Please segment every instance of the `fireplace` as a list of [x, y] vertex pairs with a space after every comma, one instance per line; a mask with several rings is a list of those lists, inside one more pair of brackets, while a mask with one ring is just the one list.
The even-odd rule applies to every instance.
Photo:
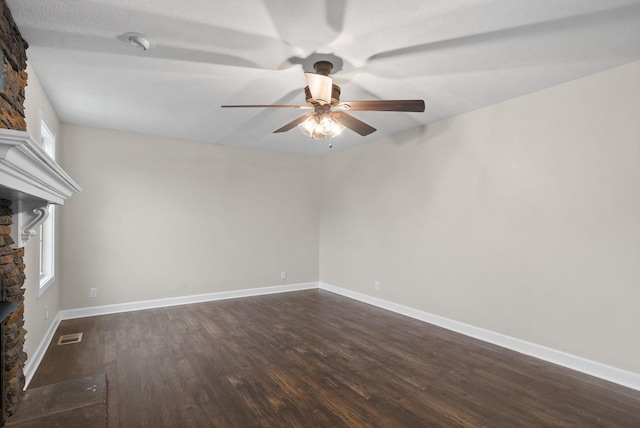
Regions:
[[46, 218], [49, 204], [63, 204], [66, 199], [81, 189], [45, 152], [28, 134], [24, 111], [25, 89], [27, 84], [26, 61], [27, 44], [23, 39], [4, 0], [0, 0], [0, 42], [2, 65], [0, 69], [0, 281], [2, 287], [0, 294], [0, 315], [4, 314], [5, 318], [0, 324], [0, 404], [2, 417], [0, 425], [4, 424], [5, 416], [13, 413], [20, 402], [25, 384], [24, 366], [27, 356], [24, 351], [25, 330], [24, 305], [25, 266], [23, 261], [26, 242], [37, 234], [38, 227]]
[[4, 364], [0, 365], [2, 373], [2, 404], [3, 414], [10, 416], [16, 409], [22, 396], [25, 380], [23, 369], [27, 356], [23, 350], [26, 331], [24, 327], [24, 287], [25, 281], [24, 267], [25, 243], [36, 234], [39, 226], [47, 217], [47, 210], [50, 204], [63, 204], [65, 199], [81, 189], [31, 138], [27, 132], [0, 128], [0, 273], [3, 277], [2, 301], [11, 303], [17, 306], [1, 324], [3, 329], [0, 359], [4, 358]]
[[[4, 321], [8, 317], [18, 308], [18, 304], [3, 300], [0, 303], [0, 351], [0, 367], [5, 367], [6, 362], [5, 344], [7, 341], [4, 337], [5, 332]], [[0, 413], [3, 422], [6, 418], [6, 409], [8, 405], [4, 404], [8, 401], [6, 395], [6, 389], [4, 386], [5, 374], [5, 370], [0, 370]], [[0, 275], [0, 295], [4, 300], [4, 279], [3, 275]]]
[[25, 277], [23, 260], [24, 248], [15, 249], [10, 246], [15, 242], [10, 234], [12, 220], [11, 201], [4, 199], [0, 199], [0, 370], [0, 402], [2, 421], [15, 410], [22, 396], [25, 383], [23, 369], [27, 356], [23, 349], [26, 332], [24, 328], [24, 291], [23, 286]]

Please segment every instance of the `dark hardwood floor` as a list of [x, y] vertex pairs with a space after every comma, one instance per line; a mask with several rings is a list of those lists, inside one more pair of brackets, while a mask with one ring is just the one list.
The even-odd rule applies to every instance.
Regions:
[[640, 427], [640, 391], [629, 389], [321, 290], [305, 291], [220, 301], [63, 321], [55, 335], [84, 332], [82, 343], [58, 346], [52, 343], [29, 387], [34, 387], [106, 372], [108, 380], [108, 414], [110, 427], [302, 427], [380, 426], [385, 427], [452, 426], [513, 427], [517, 426]]

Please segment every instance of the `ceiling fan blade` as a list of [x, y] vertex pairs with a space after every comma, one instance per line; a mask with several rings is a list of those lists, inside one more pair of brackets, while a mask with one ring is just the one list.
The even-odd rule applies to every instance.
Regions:
[[331, 115], [335, 120], [345, 127], [350, 129], [362, 136], [368, 135], [376, 131], [377, 129], [344, 112], [333, 112]]
[[352, 111], [387, 111], [410, 112], [425, 112], [425, 104], [423, 100], [371, 100], [367, 101], [353, 101], [343, 102], [334, 108]]
[[332, 78], [322, 75], [314, 73], [305, 73], [305, 75], [309, 89], [314, 100], [321, 104], [331, 104], [332, 88]]
[[313, 108], [309, 106], [293, 105], [282, 105], [273, 104], [269, 105], [222, 105], [221, 108], [278, 108], [299, 109], [309, 109]]
[[313, 115], [313, 113], [308, 113], [300, 116], [291, 121], [280, 128], [274, 131], [273, 132], [273, 133], [277, 133], [286, 132], [292, 129], [303, 122], [309, 117]]

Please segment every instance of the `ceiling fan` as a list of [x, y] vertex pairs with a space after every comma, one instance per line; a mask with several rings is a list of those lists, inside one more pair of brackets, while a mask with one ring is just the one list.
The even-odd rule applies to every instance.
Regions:
[[377, 129], [347, 113], [347, 111], [384, 111], [407, 112], [424, 112], [425, 104], [423, 100], [376, 100], [340, 102], [341, 88], [333, 82], [329, 75], [334, 66], [331, 62], [322, 60], [314, 64], [315, 73], [305, 73], [307, 84], [304, 90], [307, 105], [222, 105], [221, 108], [273, 108], [312, 109], [313, 112], [306, 113], [296, 118], [273, 132], [278, 133], [289, 131], [297, 126], [306, 135], [315, 139], [322, 139], [328, 136], [334, 137], [347, 128], [363, 136], [369, 135]]

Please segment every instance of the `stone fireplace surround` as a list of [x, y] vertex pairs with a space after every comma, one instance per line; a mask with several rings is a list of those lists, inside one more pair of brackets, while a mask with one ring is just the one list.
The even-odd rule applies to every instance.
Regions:
[[60, 168], [28, 134], [24, 111], [25, 88], [27, 84], [26, 61], [27, 44], [23, 39], [4, 0], [0, 0], [0, 42], [2, 65], [0, 72], [0, 279], [2, 287], [1, 301], [12, 310], [1, 323], [0, 336], [0, 426], [4, 424], [5, 418], [13, 413], [21, 400], [25, 384], [24, 363], [28, 357], [23, 349], [26, 332], [24, 325], [24, 300], [25, 268], [23, 260], [26, 242], [35, 235], [38, 228], [47, 218], [49, 204], [63, 204], [64, 200], [80, 190], [79, 186]]
[[49, 204], [63, 204], [64, 200], [80, 190], [79, 186], [33, 141], [27, 132], [14, 130], [0, 129], [0, 274], [3, 280], [2, 300], [15, 304], [17, 308], [2, 322], [1, 353], [4, 360], [2, 390], [2, 419], [13, 413], [20, 401], [25, 383], [23, 367], [27, 357], [23, 350], [26, 331], [24, 327], [24, 287], [25, 277], [23, 260], [26, 242], [35, 235], [40, 224], [47, 218]]

